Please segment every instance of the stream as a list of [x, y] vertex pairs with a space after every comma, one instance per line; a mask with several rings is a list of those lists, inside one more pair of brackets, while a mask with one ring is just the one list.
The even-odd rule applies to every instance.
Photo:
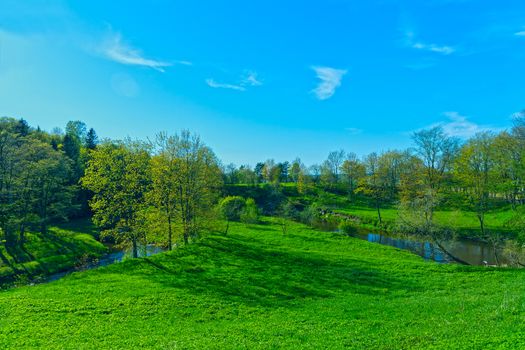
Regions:
[[[432, 242], [416, 240], [408, 237], [402, 237], [392, 236], [376, 233], [357, 234], [356, 237], [371, 242], [395, 247], [400, 249], [407, 250], [422, 257], [427, 260], [432, 260], [441, 263], [450, 263], [454, 261], [451, 258]], [[472, 265], [496, 265], [494, 249], [486, 243], [468, 240], [458, 240], [456, 241], [446, 241], [442, 244], [445, 249], [454, 256]], [[501, 263], [505, 264], [507, 262], [502, 252], [498, 251], [498, 255]]]
[[[118, 262], [122, 261], [127, 258], [131, 258], [131, 252], [123, 250], [117, 250], [110, 253], [104, 255], [95, 261], [87, 264], [80, 269], [73, 268], [46, 276], [33, 281], [32, 283], [36, 284], [52, 282], [62, 278], [74, 272], [82, 271], [92, 269], [99, 267], [106, 266]], [[157, 254], [162, 252], [166, 250], [154, 245], [145, 245], [147, 246], [140, 247], [138, 251], [138, 257], [145, 257]]]

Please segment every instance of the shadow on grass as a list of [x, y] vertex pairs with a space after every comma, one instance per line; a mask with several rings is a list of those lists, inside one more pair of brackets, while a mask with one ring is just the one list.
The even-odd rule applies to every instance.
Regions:
[[[403, 279], [399, 279], [378, 267], [369, 266], [365, 262], [348, 258], [343, 261], [328, 260], [323, 256], [309, 252], [273, 250], [245, 238], [234, 235], [234, 237], [211, 237], [202, 242], [171, 253], [150, 258], [131, 260], [124, 273], [136, 276], [139, 275], [149, 282], [159, 283], [166, 287], [186, 290], [192, 294], [212, 295], [228, 302], [238, 302], [250, 305], [266, 307], [277, 307], [299, 302], [303, 299], [316, 298], [328, 298], [341, 293], [353, 293], [366, 294], [383, 293], [387, 290], [418, 290], [418, 286]], [[116, 272], [112, 268], [106, 272]]]

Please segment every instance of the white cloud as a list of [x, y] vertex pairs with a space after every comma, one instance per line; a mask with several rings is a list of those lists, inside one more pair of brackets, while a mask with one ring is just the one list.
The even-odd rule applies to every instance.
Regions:
[[521, 31], [514, 33], [514, 35], [522, 37], [525, 37], [525, 30], [523, 31]]
[[347, 72], [347, 70], [337, 69], [329, 67], [321, 67], [315, 66], [311, 68], [316, 72], [317, 76], [321, 81], [317, 87], [312, 91], [316, 96], [320, 100], [324, 100], [328, 99], [334, 95], [335, 91], [341, 84], [342, 78]]
[[[147, 67], [163, 72], [164, 72], [164, 68], [172, 65], [171, 63], [145, 58], [140, 51], [129, 46], [122, 41], [121, 35], [117, 33], [111, 36], [103, 45], [101, 49], [103, 55], [107, 58], [116, 62], [127, 65], [133, 65]], [[186, 63], [190, 62], [182, 61]], [[185, 63], [177, 62], [183, 64]]]
[[444, 116], [448, 118], [448, 121], [433, 124], [430, 127], [440, 126], [448, 136], [463, 138], [469, 138], [481, 132], [496, 131], [502, 130], [502, 128], [496, 127], [489, 125], [480, 125], [468, 120], [468, 117], [461, 115], [457, 112], [452, 111], [443, 113]]
[[408, 31], [404, 33], [407, 46], [415, 49], [433, 52], [445, 55], [449, 55], [455, 52], [456, 50], [454, 47], [446, 45], [437, 45], [432, 43], [430, 44], [415, 40], [415, 35], [412, 31]]
[[260, 86], [263, 84], [258, 78], [258, 74], [253, 71], [247, 71], [244, 76], [242, 76], [238, 84], [220, 83], [211, 78], [206, 80], [207, 85], [213, 88], [222, 88], [235, 90], [240, 91], [245, 91], [247, 87]]
[[209, 87], [216, 88], [220, 88], [231, 89], [239, 91], [244, 91], [246, 90], [244, 86], [232, 84], [220, 83], [217, 82], [213, 79], [207, 79], [206, 82]]
[[248, 71], [244, 77], [241, 82], [241, 85], [257, 86], [261, 86], [262, 84], [263, 83], [259, 80], [258, 79], [258, 75], [256, 72], [252, 71]]

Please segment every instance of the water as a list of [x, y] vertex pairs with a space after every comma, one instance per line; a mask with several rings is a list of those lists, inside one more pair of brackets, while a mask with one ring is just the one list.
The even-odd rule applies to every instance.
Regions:
[[[127, 257], [131, 257], [131, 252], [122, 250], [119, 250], [105, 255], [93, 262], [88, 263], [80, 269], [71, 269], [44, 277], [37, 280], [33, 281], [33, 283], [45, 283], [55, 281], [62, 278], [71, 273], [83, 270], [87, 270], [95, 268], [109, 265], [123, 260]], [[157, 254], [162, 252], [166, 250], [154, 245], [145, 245], [147, 246], [140, 247], [138, 251], [138, 257], [145, 257]]]
[[[368, 233], [366, 234], [358, 234], [357, 237], [368, 241], [398, 248], [410, 251], [422, 257], [427, 260], [431, 260], [442, 263], [449, 263], [454, 261], [437, 246], [431, 242], [427, 241], [421, 241], [405, 237], [396, 237], [375, 233]], [[481, 242], [462, 240], [446, 242], [441, 243], [445, 249], [454, 256], [472, 265], [485, 265], [485, 262], [490, 265], [496, 265], [496, 260], [493, 248], [487, 244]], [[500, 263], [506, 263], [501, 251], [497, 253], [500, 258]]]

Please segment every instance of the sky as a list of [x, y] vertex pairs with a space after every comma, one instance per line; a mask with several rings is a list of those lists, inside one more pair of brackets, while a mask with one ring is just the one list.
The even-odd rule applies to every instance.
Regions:
[[95, 129], [101, 138], [151, 138], [160, 131], [174, 133], [186, 129], [199, 134], [224, 163], [252, 164], [272, 158], [277, 161], [292, 160], [299, 156], [306, 164], [323, 162], [330, 151], [340, 149], [361, 154], [411, 147], [411, 133], [440, 124], [449, 135], [465, 139], [479, 132], [504, 130], [512, 125], [512, 116], [525, 108], [525, 2], [516, 0], [400, 0], [224, 1], [122, 1], [38, 1], [0, 0], [0, 115], [26, 119], [32, 125], [48, 130], [64, 126], [70, 120], [81, 120]]

